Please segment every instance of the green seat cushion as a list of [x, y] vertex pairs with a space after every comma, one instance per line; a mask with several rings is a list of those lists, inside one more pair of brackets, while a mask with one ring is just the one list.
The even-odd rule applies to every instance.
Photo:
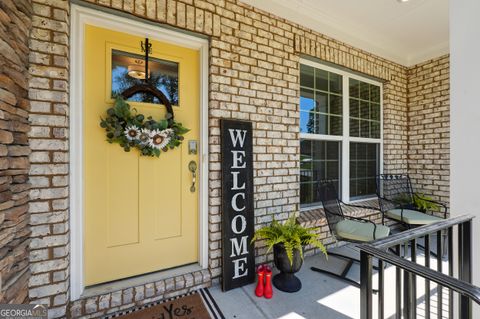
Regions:
[[443, 219], [432, 215], [423, 213], [415, 210], [403, 209], [403, 221], [401, 213], [402, 209], [393, 209], [386, 212], [386, 215], [390, 218], [412, 225], [424, 225], [434, 223]]
[[[354, 241], [367, 242], [375, 240], [373, 236], [374, 226], [372, 223], [356, 221], [352, 220], [344, 219], [336, 224], [336, 235], [338, 239], [352, 240]], [[388, 236], [390, 232], [390, 228], [386, 226], [382, 225], [377, 225], [375, 233], [375, 239], [383, 238]]]

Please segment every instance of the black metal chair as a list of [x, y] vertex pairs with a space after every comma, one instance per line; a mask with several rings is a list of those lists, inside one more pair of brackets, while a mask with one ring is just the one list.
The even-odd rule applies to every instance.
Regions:
[[[317, 192], [317, 200], [322, 203], [326, 219], [331, 233], [334, 237], [336, 241], [344, 241], [354, 243], [363, 243], [386, 237], [390, 234], [390, 228], [384, 225], [378, 225], [367, 219], [347, 215], [343, 213], [342, 206], [375, 210], [379, 209], [372, 207], [348, 204], [341, 201], [338, 197], [337, 192], [333, 183], [329, 181], [322, 181], [318, 183]], [[346, 277], [346, 275], [354, 262], [360, 262], [358, 259], [328, 251], [328, 255], [338, 257], [348, 261], [344, 268], [337, 273], [315, 267], [310, 268], [315, 271], [328, 274], [347, 281], [355, 286], [359, 287], [358, 283]]]
[[[399, 222], [408, 229], [437, 222], [447, 218], [447, 206], [440, 202], [421, 197], [414, 192], [409, 175], [405, 174], [381, 174], [377, 176], [377, 194], [379, 203], [379, 207], [382, 213], [382, 224], [385, 224], [385, 217], [395, 221]], [[420, 211], [415, 204], [415, 200], [419, 198], [424, 201], [434, 204], [442, 208], [441, 214], [443, 214], [443, 217], [436, 216], [433, 211]], [[424, 249], [423, 245], [417, 243], [417, 246]], [[444, 245], [443, 256], [446, 251], [446, 246]], [[446, 233], [444, 233], [442, 238], [446, 239]], [[432, 255], [436, 256], [436, 254], [432, 252]]]
[[[423, 198], [414, 193], [409, 176], [405, 174], [400, 174], [396, 175], [390, 174], [382, 174], [377, 176], [377, 194], [379, 202], [379, 206], [382, 213], [382, 224], [385, 217], [398, 221], [408, 228], [430, 224], [447, 218], [447, 209], [446, 205], [440, 202], [429, 199]], [[415, 205], [415, 199], [421, 198], [424, 201], [437, 205], [443, 209], [443, 218], [436, 216], [431, 212], [418, 210]]]

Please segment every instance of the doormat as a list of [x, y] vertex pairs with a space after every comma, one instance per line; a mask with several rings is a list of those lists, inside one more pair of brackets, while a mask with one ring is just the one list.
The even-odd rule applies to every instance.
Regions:
[[205, 288], [188, 294], [136, 308], [131, 309], [107, 318], [132, 319], [175, 319], [179, 318], [184, 319], [225, 319], [225, 318], [209, 291]]

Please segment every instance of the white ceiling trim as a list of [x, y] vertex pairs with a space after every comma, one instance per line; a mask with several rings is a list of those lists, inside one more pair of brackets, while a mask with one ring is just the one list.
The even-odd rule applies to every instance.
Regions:
[[[408, 67], [424, 61], [433, 58], [449, 53], [449, 49], [448, 34], [444, 35], [446, 40], [439, 43], [426, 43], [422, 41], [421, 46], [410, 43], [404, 43], [394, 36], [386, 33], [389, 31], [384, 31], [373, 28], [367, 22], [362, 24], [336, 17], [316, 7], [301, 0], [240, 0], [245, 3], [281, 17], [362, 50]], [[398, 25], [402, 23], [408, 24], [410, 19], [420, 10], [425, 9], [426, 0], [421, 0], [423, 1], [410, 7], [402, 7], [402, 14], [387, 22]], [[396, 5], [402, 5], [393, 0], [382, 0], [385, 1], [391, 1]], [[403, 36], [408, 38], [408, 34], [402, 34]]]

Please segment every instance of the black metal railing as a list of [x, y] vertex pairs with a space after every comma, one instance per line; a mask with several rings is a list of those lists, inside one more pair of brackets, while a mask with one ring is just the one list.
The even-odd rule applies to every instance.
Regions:
[[[431, 283], [436, 283], [437, 305], [437, 318], [443, 318], [443, 300], [444, 292], [448, 292], [448, 302], [445, 309], [448, 314], [448, 318], [452, 318], [455, 311], [459, 312], [459, 318], [465, 319], [472, 318], [472, 300], [480, 305], [480, 288], [472, 285], [472, 216], [460, 216], [395, 234], [372, 243], [359, 245], [361, 253], [361, 319], [373, 319], [373, 289], [372, 285], [373, 267], [373, 261], [378, 259], [378, 318], [385, 318], [385, 289], [384, 285], [385, 281], [384, 266], [389, 265], [395, 266], [396, 285], [395, 290], [395, 308], [396, 318], [417, 318], [417, 276], [425, 279], [425, 294], [424, 299], [425, 305], [424, 318], [431, 319]], [[417, 263], [417, 251], [418, 247], [424, 251], [425, 261], [423, 265]], [[454, 260], [458, 260], [458, 278], [453, 278]], [[458, 248], [454, 250], [453, 239], [455, 230], [458, 234]], [[444, 260], [448, 262], [448, 274], [444, 273], [442, 268]], [[436, 259], [436, 269], [431, 268], [431, 256]], [[458, 307], [454, 303], [454, 293], [458, 293], [459, 297]], [[431, 251], [434, 247], [430, 244], [436, 239], [436, 252]], [[419, 245], [419, 241], [423, 241], [423, 246]]]

